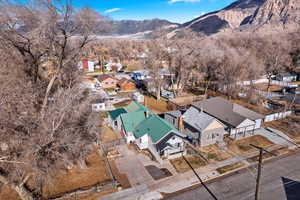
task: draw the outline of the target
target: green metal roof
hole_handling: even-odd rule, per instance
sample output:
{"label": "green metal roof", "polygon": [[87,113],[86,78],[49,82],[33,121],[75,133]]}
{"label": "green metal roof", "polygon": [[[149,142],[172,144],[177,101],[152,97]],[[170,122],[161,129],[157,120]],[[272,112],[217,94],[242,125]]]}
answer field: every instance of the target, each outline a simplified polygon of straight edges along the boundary
{"label": "green metal roof", "polygon": [[137,138],[139,138],[147,134],[149,135],[154,143],[156,143],[161,139],[167,134],[171,131],[174,131],[175,133],[179,133],[178,132],[175,127],[165,120],[156,115],[151,115],[151,116],[142,121],[133,131],[134,136]]}
{"label": "green metal roof", "polygon": [[150,111],[148,108],[143,105],[138,103],[134,101],[133,100],[130,104],[123,108],[128,112],[132,112],[141,111]]}
{"label": "green metal roof", "polygon": [[108,113],[110,116],[112,120],[114,120],[119,116],[122,114],[127,113],[127,112],[124,108],[120,108],[115,110],[109,111],[108,112]]}
{"label": "green metal roof", "polygon": [[144,111],[139,111],[137,112],[132,112],[124,114],[121,115],[121,117],[125,131],[127,132],[125,133],[131,132],[133,131],[135,127],[139,124],[146,118],[145,113]]}

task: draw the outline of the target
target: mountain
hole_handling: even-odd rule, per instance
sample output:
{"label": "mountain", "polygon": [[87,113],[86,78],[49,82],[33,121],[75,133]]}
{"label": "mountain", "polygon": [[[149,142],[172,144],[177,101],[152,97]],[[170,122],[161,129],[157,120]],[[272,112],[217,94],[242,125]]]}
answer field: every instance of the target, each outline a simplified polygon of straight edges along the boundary
{"label": "mountain", "polygon": [[164,29],[169,29],[169,28],[173,29],[177,28],[179,24],[173,23],[166,20],[158,19],[153,19],[151,20],[144,20],[140,21],[134,20],[126,20],[116,21],[112,21],[112,30],[107,34],[118,35],[127,35],[145,32],[152,31],[163,28]]}
{"label": "mountain", "polygon": [[300,24],[300,0],[267,0],[254,14],[252,18],[250,19],[249,24],[256,25],[263,25],[267,24],[272,25],[281,25],[296,24]]}
{"label": "mountain", "polygon": [[203,33],[209,35],[217,33],[224,30],[233,29],[237,28],[244,24],[247,24],[257,9],[264,4],[266,0],[239,0],[224,8],[218,11],[209,13],[201,16],[191,21],[184,24],[179,29],[175,30],[178,31],[181,29],[189,28],[194,31]]}

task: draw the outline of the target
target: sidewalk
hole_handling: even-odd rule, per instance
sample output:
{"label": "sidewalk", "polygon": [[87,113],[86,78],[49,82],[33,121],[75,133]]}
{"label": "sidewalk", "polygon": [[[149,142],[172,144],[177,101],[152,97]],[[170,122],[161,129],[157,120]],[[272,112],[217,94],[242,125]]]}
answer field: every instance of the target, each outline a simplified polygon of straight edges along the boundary
{"label": "sidewalk", "polygon": [[260,135],[265,137],[275,144],[286,146],[290,148],[292,148],[296,146],[293,144],[293,140],[285,134],[278,130],[272,128],[266,127],[267,128],[262,128],[254,131],[258,135]]}

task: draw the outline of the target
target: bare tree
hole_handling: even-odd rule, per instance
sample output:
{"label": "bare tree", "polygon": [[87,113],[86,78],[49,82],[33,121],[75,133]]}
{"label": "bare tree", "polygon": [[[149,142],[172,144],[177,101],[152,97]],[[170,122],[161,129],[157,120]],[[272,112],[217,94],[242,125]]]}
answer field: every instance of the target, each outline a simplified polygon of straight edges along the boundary
{"label": "bare tree", "polygon": [[[91,149],[91,145],[97,141],[97,135],[100,119],[92,113],[90,104],[91,100],[87,91],[80,87],[80,74],[76,66],[81,52],[91,40],[90,35],[101,19],[97,13],[89,9],[74,10],[69,3],[63,3],[56,6],[47,2],[38,1],[32,4],[19,4],[8,2],[0,3],[0,41],[1,45],[0,52],[1,56],[0,69],[0,114],[0,147],[0,182],[7,184],[17,191],[20,197],[25,200],[42,198],[43,192],[43,187],[46,175],[53,175],[57,169],[66,169],[82,161]],[[25,186],[30,178],[34,183],[34,187],[29,190]]]}

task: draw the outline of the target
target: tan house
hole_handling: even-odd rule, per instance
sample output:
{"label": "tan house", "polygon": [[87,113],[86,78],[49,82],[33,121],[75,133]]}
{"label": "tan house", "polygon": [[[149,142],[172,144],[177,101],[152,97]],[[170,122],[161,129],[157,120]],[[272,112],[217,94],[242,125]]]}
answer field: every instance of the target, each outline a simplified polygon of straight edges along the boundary
{"label": "tan house", "polygon": [[103,75],[98,76],[98,79],[102,87],[102,88],[107,89],[112,88],[116,88],[119,81],[119,80],[111,76],[106,74],[101,74]]}
{"label": "tan house", "polygon": [[119,81],[117,85],[119,87],[120,91],[133,91],[137,88],[136,87],[135,83],[125,78],[123,78],[120,80]]}

